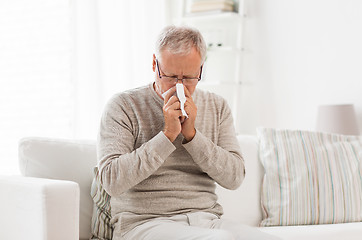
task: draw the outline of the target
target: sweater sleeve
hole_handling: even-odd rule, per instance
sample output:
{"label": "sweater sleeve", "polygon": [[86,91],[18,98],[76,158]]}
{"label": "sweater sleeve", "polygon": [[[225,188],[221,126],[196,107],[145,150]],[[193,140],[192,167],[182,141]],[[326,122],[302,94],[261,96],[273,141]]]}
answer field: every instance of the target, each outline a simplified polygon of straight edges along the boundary
{"label": "sweater sleeve", "polygon": [[117,196],[128,190],[148,177],[158,169],[163,164],[165,160],[176,148],[168,139],[162,131],[138,148],[134,150],[135,136],[133,126],[138,123],[132,122],[132,111],[128,106],[126,101],[118,97],[113,97],[107,105],[103,114],[101,120],[97,144],[98,166],[101,179],[101,183],[106,192],[111,196]]}
{"label": "sweater sleeve", "polygon": [[194,138],[189,142],[183,145],[185,149],[189,152],[193,159],[200,167],[204,171],[220,185],[228,189],[237,189],[241,184],[245,176],[245,170],[244,161],[241,154],[240,147],[237,140],[235,130],[233,124],[233,120],[231,112],[225,101],[221,110],[221,119],[218,131],[218,141],[217,145],[199,131],[197,130]]}

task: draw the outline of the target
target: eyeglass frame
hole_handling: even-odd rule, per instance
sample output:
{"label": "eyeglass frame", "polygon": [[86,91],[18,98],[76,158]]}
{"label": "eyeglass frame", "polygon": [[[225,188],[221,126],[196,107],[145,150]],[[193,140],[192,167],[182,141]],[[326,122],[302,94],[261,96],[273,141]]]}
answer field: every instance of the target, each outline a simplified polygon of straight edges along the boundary
{"label": "eyeglass frame", "polygon": [[[158,60],[156,57],[155,62],[156,60],[156,65],[158,73],[158,76],[161,80],[163,76],[164,77],[165,77],[175,80],[173,84],[177,83],[180,79],[181,80],[183,84],[185,79],[186,80],[197,79],[199,83],[200,79],[201,80],[203,65],[201,65],[200,70],[200,72],[199,77],[189,78],[179,78],[176,76],[168,76],[164,74],[162,75],[161,76],[159,64],[158,61]],[[187,84],[190,85],[195,85],[193,84]]]}

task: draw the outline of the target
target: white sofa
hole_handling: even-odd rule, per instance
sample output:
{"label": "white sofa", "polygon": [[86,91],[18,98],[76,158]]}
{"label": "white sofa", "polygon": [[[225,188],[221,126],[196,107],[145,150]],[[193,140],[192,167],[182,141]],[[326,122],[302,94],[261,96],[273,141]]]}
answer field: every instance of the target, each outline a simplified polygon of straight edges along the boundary
{"label": "white sofa", "polygon": [[[60,239],[65,240],[88,239],[90,236],[91,220],[93,204],[90,194],[90,189],[93,176],[92,171],[96,163],[95,143],[86,141],[72,141],[55,139],[35,138],[24,138],[19,145],[19,157],[22,176],[6,176],[0,177],[0,188],[2,194],[0,200],[0,239],[21,240],[25,239],[36,240],[55,240]],[[260,202],[260,191],[264,170],[258,160],[258,143],[255,136],[240,135],[238,138],[246,164],[246,177],[241,187],[235,191],[231,191],[218,187],[217,192],[219,196],[219,201],[224,208],[225,213],[224,217],[252,226],[257,227],[262,217]],[[303,240],[324,239],[335,240],[340,239],[353,240],[362,239],[362,222],[354,223],[322,225],[268,227],[258,228],[262,231],[278,236],[283,239]]]}

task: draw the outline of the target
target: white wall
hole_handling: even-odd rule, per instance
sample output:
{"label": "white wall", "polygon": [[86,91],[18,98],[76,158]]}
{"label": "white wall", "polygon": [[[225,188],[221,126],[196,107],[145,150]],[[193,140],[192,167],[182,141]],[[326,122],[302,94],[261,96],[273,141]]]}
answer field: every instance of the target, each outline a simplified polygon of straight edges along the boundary
{"label": "white wall", "polygon": [[244,80],[247,82],[242,93],[243,99],[240,109],[243,116],[242,131],[246,133],[254,133],[257,126],[314,130],[318,105],[325,104],[354,103],[356,109],[359,125],[362,130],[362,1],[356,0],[246,0],[246,9],[248,16],[246,21],[245,40]]}

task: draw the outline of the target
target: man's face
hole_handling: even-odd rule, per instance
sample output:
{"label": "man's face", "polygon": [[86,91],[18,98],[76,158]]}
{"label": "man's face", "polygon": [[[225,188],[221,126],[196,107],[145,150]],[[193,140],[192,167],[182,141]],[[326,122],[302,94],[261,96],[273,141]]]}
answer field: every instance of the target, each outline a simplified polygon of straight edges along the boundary
{"label": "man's face", "polygon": [[[171,82],[163,77],[161,76],[169,76],[179,78],[178,83],[182,83],[181,78],[197,78],[200,76],[201,64],[201,59],[200,55],[194,47],[189,54],[185,55],[172,54],[166,49],[161,52],[161,57],[158,61],[158,67],[160,72],[161,78],[159,78],[158,72],[156,64],[156,58],[153,54],[153,70],[156,75],[156,84],[155,88],[158,95],[161,95],[176,84],[176,82]],[[194,84],[187,84],[184,82],[185,87],[187,88],[191,95],[192,95],[195,90],[197,85],[197,80]]]}

